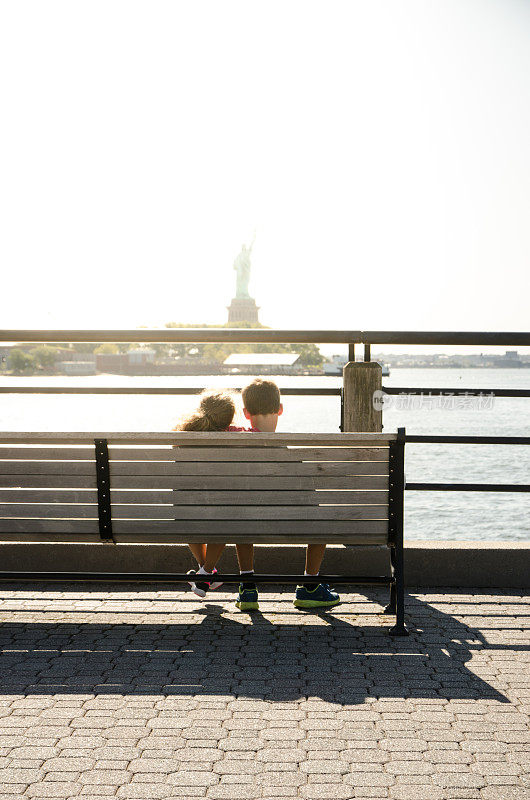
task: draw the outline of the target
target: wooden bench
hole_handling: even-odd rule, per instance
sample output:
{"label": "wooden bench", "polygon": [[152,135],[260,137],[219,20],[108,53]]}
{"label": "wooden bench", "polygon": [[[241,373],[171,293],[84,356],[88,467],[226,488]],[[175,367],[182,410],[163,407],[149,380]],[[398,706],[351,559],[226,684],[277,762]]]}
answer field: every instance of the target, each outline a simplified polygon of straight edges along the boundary
{"label": "wooden bench", "polygon": [[[0,433],[0,541],[102,543],[115,545],[137,543],[173,543],[211,541],[302,544],[314,542],[390,547],[391,573],[384,576],[321,576],[318,580],[346,584],[381,584],[390,586],[390,604],[385,611],[397,614],[393,634],[406,635],[404,620],[403,549],[404,429],[395,434],[346,433],[338,434],[190,433]],[[58,573],[2,572],[1,578],[113,579],[186,581],[185,574]],[[257,582],[301,582],[301,575],[257,575]],[[239,575],[222,575],[224,582],[239,582]]]}

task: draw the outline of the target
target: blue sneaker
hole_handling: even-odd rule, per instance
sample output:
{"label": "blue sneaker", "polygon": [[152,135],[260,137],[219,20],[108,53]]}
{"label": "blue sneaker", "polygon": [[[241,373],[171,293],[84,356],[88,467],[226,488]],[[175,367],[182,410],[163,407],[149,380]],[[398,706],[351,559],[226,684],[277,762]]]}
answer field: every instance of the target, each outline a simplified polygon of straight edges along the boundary
{"label": "blue sneaker", "polygon": [[297,586],[296,595],[294,602],[294,606],[298,608],[309,608],[330,607],[340,603],[340,596],[335,592],[331,591],[328,585],[320,583],[312,589],[309,589],[304,586]]}
{"label": "blue sneaker", "polygon": [[258,593],[256,588],[252,589],[244,589],[242,584],[239,585],[238,597],[236,601],[236,607],[242,611],[246,611],[259,610],[258,597]]}

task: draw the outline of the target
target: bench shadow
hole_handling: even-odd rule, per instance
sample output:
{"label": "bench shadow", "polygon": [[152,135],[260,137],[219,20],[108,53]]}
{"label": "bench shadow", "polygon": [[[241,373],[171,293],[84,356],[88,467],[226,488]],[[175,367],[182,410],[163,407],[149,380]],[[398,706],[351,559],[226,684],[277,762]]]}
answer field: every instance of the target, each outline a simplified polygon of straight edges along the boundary
{"label": "bench shadow", "polygon": [[[343,611],[340,606],[325,612],[303,614],[303,622],[291,606],[271,612],[235,616],[227,603],[208,603],[189,612],[167,613],[167,620],[147,624],[82,622],[87,611],[79,610],[79,622],[45,621],[46,611],[40,611],[43,621],[7,621],[0,624],[0,694],[153,694],[193,696],[235,696],[258,700],[292,701],[306,696],[344,704],[364,703],[367,697],[492,699],[507,703],[505,696],[465,666],[475,653],[486,650],[529,650],[523,646],[489,643],[479,628],[470,626],[413,596],[407,596],[406,605],[411,637],[394,639],[387,634],[393,618],[380,616],[372,603],[385,603],[384,592],[363,592],[368,611]],[[121,613],[112,611],[113,620]]]}

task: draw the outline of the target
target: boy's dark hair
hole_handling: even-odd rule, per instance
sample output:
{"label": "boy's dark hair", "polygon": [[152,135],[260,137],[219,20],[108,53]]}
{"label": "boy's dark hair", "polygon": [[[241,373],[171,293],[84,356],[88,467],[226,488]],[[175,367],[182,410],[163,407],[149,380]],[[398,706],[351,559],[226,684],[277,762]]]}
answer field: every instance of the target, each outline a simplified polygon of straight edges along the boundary
{"label": "boy's dark hair", "polygon": [[257,378],[247,385],[242,391],[242,398],[244,406],[251,415],[262,415],[278,413],[280,406],[280,391],[277,385],[273,381]]}

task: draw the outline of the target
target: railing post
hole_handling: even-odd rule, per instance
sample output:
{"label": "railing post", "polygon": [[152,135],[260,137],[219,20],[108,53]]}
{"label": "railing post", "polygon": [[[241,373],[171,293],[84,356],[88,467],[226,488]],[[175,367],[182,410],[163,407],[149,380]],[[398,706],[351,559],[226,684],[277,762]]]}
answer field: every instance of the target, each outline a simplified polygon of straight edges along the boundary
{"label": "railing post", "polygon": [[[382,432],[382,411],[381,407],[382,387],[382,368],[380,364],[372,361],[366,362],[348,361],[343,370],[343,432]],[[374,405],[374,395],[377,391],[376,400]]]}

